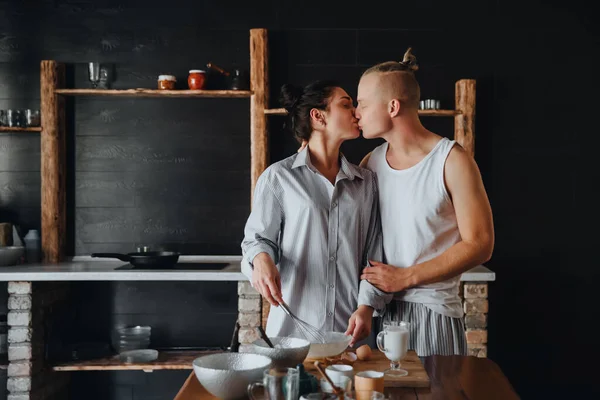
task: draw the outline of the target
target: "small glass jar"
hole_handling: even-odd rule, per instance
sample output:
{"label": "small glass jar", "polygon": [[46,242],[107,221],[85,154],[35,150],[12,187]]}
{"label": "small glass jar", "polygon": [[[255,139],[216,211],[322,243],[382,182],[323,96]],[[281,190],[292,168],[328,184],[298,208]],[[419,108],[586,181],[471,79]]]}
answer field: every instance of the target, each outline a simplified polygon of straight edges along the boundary
{"label": "small glass jar", "polygon": [[200,90],[204,89],[205,85],[206,78],[205,71],[203,70],[191,70],[189,71],[188,82],[188,86],[190,90]]}
{"label": "small glass jar", "polygon": [[173,90],[175,89],[176,77],[172,75],[159,75],[158,80],[158,89],[161,90]]}

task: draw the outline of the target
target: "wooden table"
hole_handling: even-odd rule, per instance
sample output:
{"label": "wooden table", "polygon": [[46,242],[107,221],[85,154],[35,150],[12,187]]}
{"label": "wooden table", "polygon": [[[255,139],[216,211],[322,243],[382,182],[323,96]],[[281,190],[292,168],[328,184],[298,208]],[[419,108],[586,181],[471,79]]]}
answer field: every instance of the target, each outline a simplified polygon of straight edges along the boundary
{"label": "wooden table", "polygon": [[386,393],[391,400],[421,400],[425,399],[446,400],[505,400],[520,399],[510,383],[496,363],[489,359],[469,356],[432,356],[425,358],[425,369],[429,375],[431,384],[429,388],[387,388]]}
{"label": "wooden table", "polygon": [[[489,359],[469,356],[433,356],[425,358],[425,367],[430,379],[430,388],[400,388],[388,387],[385,391],[390,400],[499,400],[507,400],[520,399],[510,383],[496,363]],[[184,385],[189,389],[188,393],[196,393],[192,396],[182,392],[177,395],[176,400],[196,400],[215,399],[199,384],[193,373]]]}

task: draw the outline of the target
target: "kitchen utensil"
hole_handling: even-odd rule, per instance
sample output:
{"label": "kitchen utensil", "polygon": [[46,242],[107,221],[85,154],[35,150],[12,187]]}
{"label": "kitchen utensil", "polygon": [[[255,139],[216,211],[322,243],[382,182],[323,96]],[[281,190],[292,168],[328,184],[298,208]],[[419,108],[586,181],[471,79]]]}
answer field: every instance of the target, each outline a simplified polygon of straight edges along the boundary
{"label": "kitchen utensil", "polygon": [[358,372],[355,376],[354,381],[354,386],[356,391],[374,390],[379,392],[383,392],[385,384],[384,377],[384,373],[382,372],[370,370]]}
{"label": "kitchen utensil", "polygon": [[331,379],[325,372],[322,367],[320,362],[315,360],[314,365],[317,370],[321,375],[327,382],[331,387],[332,392],[339,396],[341,396],[340,399],[344,398],[343,397],[343,390],[335,384],[334,383]]}
{"label": "kitchen utensil", "polygon": [[[352,379],[346,376],[342,376],[337,380],[331,380],[339,387],[343,394],[349,393],[352,389]],[[334,393],[331,385],[322,377],[319,382],[320,382],[320,387],[322,392],[327,393]]]}
{"label": "kitchen utensil", "polygon": [[311,343],[311,345],[307,358],[321,358],[337,356],[346,350],[353,336],[351,336],[341,332],[324,332],[325,342],[323,343]]}
{"label": "kitchen utensil", "polygon": [[274,346],[273,344],[266,334],[266,333],[262,327],[263,326],[257,326],[255,329],[259,335],[270,348],[274,348]]}
{"label": "kitchen utensil", "polygon": [[351,381],[354,376],[354,371],[353,367],[348,365],[342,364],[334,364],[326,367],[325,372],[330,377],[332,381],[338,383],[341,379],[341,377],[348,377]]}
{"label": "kitchen utensil", "polygon": [[312,342],[325,343],[325,338],[317,328],[297,317],[291,312],[288,305],[283,301],[280,304],[280,305],[284,311],[293,321],[295,325],[302,335],[307,339]]}
{"label": "kitchen utensil", "polygon": [[235,327],[233,333],[229,348],[230,353],[231,352],[239,352],[240,345],[239,338],[239,331],[241,327],[239,323],[239,321],[236,321]]}
{"label": "kitchen utensil", "polygon": [[123,261],[128,262],[137,267],[143,267],[151,269],[154,268],[169,268],[176,264],[179,258],[180,254],[179,252],[162,251],[152,251],[150,252],[135,252],[126,254],[118,253],[92,253],[90,257],[116,258]]}
{"label": "kitchen utensil", "polygon": [[397,376],[399,377],[408,375],[408,371],[400,368],[400,360],[406,356],[408,349],[410,323],[403,321],[394,323],[384,324],[383,325],[384,330],[378,333],[376,340],[379,350],[383,352],[390,361],[390,368],[385,371],[385,375]]}
{"label": "kitchen utensil", "polygon": [[39,110],[26,109],[25,111],[24,109],[24,116],[25,126],[28,127],[38,127],[41,125],[40,112]]}
{"label": "kitchen utensil", "polygon": [[100,80],[100,63],[98,62],[89,62],[88,65],[88,78],[91,83],[92,83],[92,87],[95,89],[98,85]]}
{"label": "kitchen utensil", "polygon": [[269,347],[262,338],[251,343],[240,347],[240,352],[259,354],[269,357],[273,360],[273,366],[278,368],[295,367],[306,359],[311,345],[309,341],[300,338],[286,337],[272,337],[271,340],[274,345],[274,348]]}
{"label": "kitchen utensil", "polygon": [[16,265],[24,254],[25,252],[25,248],[21,246],[7,246],[5,247],[0,247],[0,266],[9,266]]}
{"label": "kitchen utensil", "polygon": [[153,349],[139,349],[137,350],[126,351],[119,354],[119,358],[122,362],[127,363],[142,363],[154,361],[158,358],[158,351]]}
{"label": "kitchen utensil", "polygon": [[230,75],[229,72],[218,66],[213,63],[210,62],[206,64],[208,69],[212,69],[224,75],[224,76],[228,76]]}
{"label": "kitchen utensil", "polygon": [[356,390],[345,393],[345,400],[386,400],[385,395],[381,392],[373,390]]}
{"label": "kitchen utensil", "polygon": [[254,389],[258,387],[264,388],[265,400],[297,400],[299,395],[299,371],[295,368],[272,368],[263,372],[263,382],[255,382],[250,384],[247,391],[248,395],[251,400],[258,400],[254,395]]}
{"label": "kitchen utensil", "polygon": [[242,398],[247,394],[248,385],[253,382],[260,381],[263,377],[263,371],[272,367],[272,360],[265,356],[257,354],[243,353],[230,353],[226,352],[202,356],[197,358],[193,362],[193,366],[194,372],[198,380],[203,387],[214,396],[226,400],[230,400]]}

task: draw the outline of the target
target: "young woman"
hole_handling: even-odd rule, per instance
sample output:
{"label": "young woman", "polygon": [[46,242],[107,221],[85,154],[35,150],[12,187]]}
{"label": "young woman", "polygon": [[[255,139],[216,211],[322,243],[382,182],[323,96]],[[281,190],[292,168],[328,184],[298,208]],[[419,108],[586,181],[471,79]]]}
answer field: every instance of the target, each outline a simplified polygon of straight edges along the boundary
{"label": "young woman", "polygon": [[339,152],[341,144],[360,135],[352,98],[338,85],[332,82],[319,81],[302,88],[284,84],[281,93],[281,103],[289,113],[290,127],[299,142],[305,141],[309,144],[300,152],[270,166],[258,179],[255,190],[252,211],[247,221],[242,248],[244,260],[242,270],[252,282],[253,287],[273,305],[268,318],[266,333],[270,336],[302,336],[292,321],[278,305],[283,299],[295,315],[323,331],[347,332],[354,336],[353,342],[367,336],[370,331],[373,311],[382,308],[392,297],[359,278],[368,260],[382,260],[381,222],[379,218],[378,191],[375,176],[372,172],[352,164]]}

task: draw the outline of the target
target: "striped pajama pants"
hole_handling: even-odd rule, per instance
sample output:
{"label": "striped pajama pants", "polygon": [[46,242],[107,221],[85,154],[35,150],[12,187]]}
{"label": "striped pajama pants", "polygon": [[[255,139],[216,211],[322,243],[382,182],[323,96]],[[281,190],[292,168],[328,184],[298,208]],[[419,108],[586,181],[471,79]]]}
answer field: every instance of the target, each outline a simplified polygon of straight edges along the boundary
{"label": "striped pajama pants", "polygon": [[463,318],[452,318],[438,313],[431,310],[424,305],[419,303],[414,303],[397,300],[393,300],[386,306],[386,310],[381,320],[380,332],[383,328],[383,324],[390,321],[405,321],[410,323],[410,328],[409,349],[415,350],[419,357],[424,357],[432,355],[467,355],[467,347],[464,322]]}

